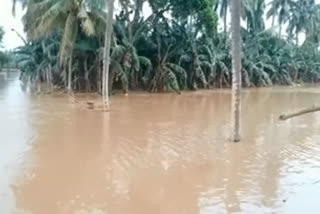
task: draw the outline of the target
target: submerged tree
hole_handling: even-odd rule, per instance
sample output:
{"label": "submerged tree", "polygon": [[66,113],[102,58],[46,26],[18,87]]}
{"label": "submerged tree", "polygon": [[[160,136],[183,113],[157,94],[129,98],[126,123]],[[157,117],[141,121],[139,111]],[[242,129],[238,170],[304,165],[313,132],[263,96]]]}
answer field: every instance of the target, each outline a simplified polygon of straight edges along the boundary
{"label": "submerged tree", "polygon": [[104,110],[109,110],[109,87],[108,85],[109,81],[109,77],[110,57],[110,52],[111,40],[113,29],[112,27],[113,21],[114,1],[115,0],[108,0],[108,14],[106,30],[105,37],[104,57],[104,61],[103,78],[103,96]]}
{"label": "submerged tree", "polygon": [[240,120],[241,108],[241,54],[242,56],[241,47],[240,22],[240,13],[241,1],[237,0],[232,0],[232,4],[231,8],[232,14],[232,56],[232,85],[232,141],[239,142],[241,138],[240,133],[240,126],[241,118]]}
{"label": "submerged tree", "polygon": [[6,51],[1,51],[1,50],[3,47],[2,41],[5,34],[5,32],[1,26],[0,27],[0,72],[4,66],[8,66],[9,64],[12,60],[12,54],[10,52]]}
{"label": "submerged tree", "polygon": [[[32,40],[48,36],[57,31],[62,29],[63,33],[59,54],[59,58],[60,66],[64,68],[64,77],[66,86],[69,92],[72,92],[73,72],[73,49],[80,30],[89,37],[94,36],[99,29],[97,29],[97,23],[103,19],[103,0],[96,1],[60,0],[37,1],[35,2],[29,0],[27,9],[24,20],[26,30],[29,40]],[[67,73],[67,68],[68,70],[68,76]]]}
{"label": "submerged tree", "polygon": [[[229,0],[120,0],[113,20],[108,19],[105,10],[106,0],[16,0],[26,7],[23,21],[27,37],[26,44],[16,50],[16,59],[26,77],[38,76],[31,81],[48,82],[46,76],[52,77],[49,81],[56,87],[64,89],[112,94],[117,89],[122,89],[126,93],[131,90],[146,90],[152,92],[172,91],[179,93],[183,90],[191,89],[193,90],[218,87],[232,87],[232,77],[231,37],[228,32],[217,32],[218,17],[215,9],[228,10]],[[271,28],[266,30],[264,20],[265,0],[241,0],[241,19],[248,24],[241,29],[241,35],[243,52],[241,72],[243,87],[258,87],[320,81],[319,35],[320,18],[319,5],[312,0],[274,0],[271,4],[273,11],[268,14],[280,23],[288,23],[288,39],[276,35]],[[115,32],[110,36],[111,42],[110,51],[106,51],[104,44],[107,37],[106,21],[114,21],[113,25],[108,25]],[[299,36],[302,32],[306,34],[307,39],[301,46],[297,46]],[[150,7],[153,13],[146,17],[142,11],[145,7]],[[110,58],[109,63],[104,62],[108,55]],[[110,70],[109,75],[105,76],[106,69]],[[22,66],[28,62],[28,66]]]}

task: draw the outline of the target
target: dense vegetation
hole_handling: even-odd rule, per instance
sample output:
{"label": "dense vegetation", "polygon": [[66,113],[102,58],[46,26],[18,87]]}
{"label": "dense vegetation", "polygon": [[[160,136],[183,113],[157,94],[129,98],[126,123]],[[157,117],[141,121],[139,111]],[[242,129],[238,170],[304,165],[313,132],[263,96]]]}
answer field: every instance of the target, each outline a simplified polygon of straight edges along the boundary
{"label": "dense vegetation", "polygon": [[12,61],[13,55],[13,53],[12,52],[2,51],[1,50],[3,47],[2,48],[2,43],[3,37],[5,33],[2,27],[0,27],[0,71],[5,67],[9,67],[12,65],[10,65]]}
{"label": "dense vegetation", "polygon": [[[112,44],[109,87],[113,89],[134,90],[146,90],[151,92],[168,91],[179,92],[184,89],[192,89],[218,87],[229,87],[231,83],[231,60],[230,37],[227,20],[230,0],[119,0],[118,11],[115,18]],[[31,83],[45,82],[51,87],[55,86],[64,88],[68,86],[77,91],[101,91],[104,37],[106,17],[104,0],[20,0],[26,10],[23,20],[28,42],[23,46],[16,49],[16,57],[22,73],[22,80]],[[252,87],[279,85],[286,85],[305,82],[316,82],[320,80],[320,67],[319,36],[320,14],[319,7],[314,0],[274,0],[268,3],[263,0],[242,0],[242,18],[245,24],[242,29],[243,51],[243,86]],[[273,28],[265,29],[265,13],[273,22]],[[299,45],[299,34],[306,34],[306,39],[303,44]],[[223,32],[217,32],[219,16],[223,25]],[[143,7],[153,11],[148,18],[143,11]]]}

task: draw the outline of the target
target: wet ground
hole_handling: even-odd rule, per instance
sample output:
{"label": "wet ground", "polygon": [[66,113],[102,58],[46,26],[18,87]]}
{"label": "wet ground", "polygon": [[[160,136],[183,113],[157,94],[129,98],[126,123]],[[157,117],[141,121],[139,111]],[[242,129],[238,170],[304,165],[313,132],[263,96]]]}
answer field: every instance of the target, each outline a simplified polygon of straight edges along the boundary
{"label": "wet ground", "polygon": [[71,102],[65,95],[31,95],[22,91],[16,75],[11,73],[6,81],[0,78],[0,214],[7,214],[177,214],[258,213],[318,214],[320,209],[319,197],[320,193],[320,113],[315,113],[295,118],[284,122],[277,119],[280,114],[320,103],[320,88],[313,87],[256,89],[244,90],[242,97],[242,129],[243,139],[241,143],[235,145],[229,141],[230,131],[230,94],[229,90],[203,91],[179,94],[131,94],[127,97],[121,95],[112,97],[111,113],[87,110],[85,106],[86,100],[96,100],[93,96],[85,96],[77,97],[77,103]]}

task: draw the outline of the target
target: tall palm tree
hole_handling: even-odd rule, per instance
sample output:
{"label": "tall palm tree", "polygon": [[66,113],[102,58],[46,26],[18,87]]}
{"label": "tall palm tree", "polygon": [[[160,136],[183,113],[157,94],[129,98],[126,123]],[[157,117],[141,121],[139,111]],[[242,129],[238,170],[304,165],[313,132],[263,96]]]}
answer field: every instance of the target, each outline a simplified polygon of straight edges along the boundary
{"label": "tall palm tree", "polygon": [[[128,40],[131,42],[133,40],[134,34],[134,28],[137,23],[141,17],[141,15],[144,3],[148,0],[133,0],[135,1],[127,0],[119,0],[119,2],[123,10],[124,14],[125,18],[126,17],[128,36]],[[133,18],[129,17],[132,16]]]}
{"label": "tall palm tree", "polygon": [[247,24],[247,30],[251,33],[255,35],[255,34],[260,32],[264,30],[265,28],[264,18],[265,0],[245,0],[242,5],[243,11],[242,18],[246,20]]}
{"label": "tall palm tree", "polygon": [[290,16],[290,9],[294,3],[294,0],[271,0],[273,1],[269,3],[271,6],[268,12],[267,11],[267,16],[268,20],[271,16],[272,18],[272,25],[274,25],[275,19],[277,17],[278,17],[279,31],[279,36],[281,36],[282,31],[282,27],[285,22],[288,21],[288,20]]}
{"label": "tall palm tree", "polygon": [[307,40],[317,43],[319,43],[319,38],[320,18],[320,5],[315,3],[315,0],[302,0],[298,2],[297,3],[300,10],[304,20],[305,20],[304,25]]}
{"label": "tall palm tree", "polygon": [[240,134],[240,122],[241,100],[241,55],[242,55],[241,51],[240,18],[241,0],[232,0],[231,10],[232,12],[232,68],[233,72],[232,79],[232,132],[232,138],[233,142],[239,142],[241,137]]}
{"label": "tall palm tree", "polygon": [[299,42],[299,34],[304,31],[306,34],[307,38],[313,38],[317,37],[319,31],[318,31],[320,20],[320,9],[319,5],[316,5],[314,0],[299,0],[301,1],[294,2],[292,5],[290,13],[291,14],[289,20],[289,25],[287,30],[290,36],[294,34],[295,34],[296,43],[298,46]]}
{"label": "tall palm tree", "polygon": [[108,86],[109,80],[110,55],[111,43],[113,28],[113,20],[114,4],[114,0],[108,0],[108,13],[106,30],[105,35],[105,40],[104,59],[104,63],[103,82],[103,96],[104,110],[107,111],[109,110],[109,84]]}
{"label": "tall palm tree", "polygon": [[305,14],[301,13],[303,11],[299,9],[301,8],[297,8],[293,9],[291,14],[290,17],[289,22],[288,29],[287,29],[290,36],[294,34],[295,34],[296,44],[297,45],[299,45],[299,33],[303,31],[307,22],[306,23],[306,18]]}
{"label": "tall palm tree", "polygon": [[271,16],[272,18],[272,27],[274,26],[276,18],[278,15],[279,5],[279,1],[274,0],[272,1],[267,5],[270,5],[270,8],[267,13],[267,18],[268,20]]}
{"label": "tall palm tree", "polygon": [[86,0],[83,1],[79,0],[43,0],[34,2],[34,1],[29,0],[27,10],[23,20],[27,31],[28,39],[36,39],[45,36],[47,36],[60,29],[63,29],[63,35],[61,43],[59,57],[60,55],[60,64],[68,68],[68,77],[65,69],[64,78],[69,92],[72,92],[72,74],[73,70],[72,66],[73,52],[74,45],[78,35],[79,31],[81,31],[86,35],[90,37],[95,35],[97,30],[95,27],[98,21],[103,22],[103,0],[94,1]]}
{"label": "tall palm tree", "polygon": [[219,8],[219,13],[220,17],[224,18],[223,19],[224,29],[224,33],[228,32],[227,31],[228,26],[227,25],[228,8],[229,6],[230,0],[217,0],[216,3],[215,8],[216,12]]}

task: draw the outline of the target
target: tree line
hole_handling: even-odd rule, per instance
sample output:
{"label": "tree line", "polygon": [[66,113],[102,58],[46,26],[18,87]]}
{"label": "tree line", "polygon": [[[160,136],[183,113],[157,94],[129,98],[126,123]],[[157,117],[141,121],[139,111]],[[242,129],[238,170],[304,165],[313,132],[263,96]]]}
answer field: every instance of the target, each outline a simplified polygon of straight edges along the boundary
{"label": "tree line", "polygon": [[[232,77],[231,39],[228,19],[231,0],[119,0],[119,5],[116,5],[117,12],[114,17],[110,56],[109,91],[120,89],[126,93],[130,90],[143,90],[151,92],[173,91],[178,93],[182,90],[193,90],[209,88],[231,87]],[[57,87],[78,91],[95,92],[102,92],[105,29],[107,21],[106,4],[105,0],[13,0],[22,4],[25,9],[25,13],[22,19],[27,37],[26,44],[15,49],[15,60],[21,72],[21,80],[30,84],[46,83],[50,89]],[[319,44],[320,6],[313,0],[241,0],[241,16],[244,24],[241,29],[242,49],[242,84],[246,87],[255,87],[320,82],[320,59]],[[265,16],[272,21],[272,27],[268,30],[265,25]],[[301,45],[299,39],[301,34],[306,34],[306,39]],[[144,15],[146,9],[152,11],[149,16]],[[218,31],[219,20],[224,30]]]}
{"label": "tree line", "polygon": [[11,51],[5,51],[1,50],[2,49],[4,49],[3,42],[3,38],[5,33],[4,29],[0,26],[0,70],[1,71],[5,68],[13,68],[17,66],[14,63],[14,53]]}

